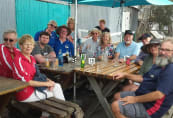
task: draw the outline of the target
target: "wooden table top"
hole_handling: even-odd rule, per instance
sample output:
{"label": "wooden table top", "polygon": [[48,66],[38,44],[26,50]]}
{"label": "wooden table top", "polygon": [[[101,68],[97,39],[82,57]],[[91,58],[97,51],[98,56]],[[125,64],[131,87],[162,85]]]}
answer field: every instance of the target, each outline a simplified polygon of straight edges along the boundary
{"label": "wooden table top", "polygon": [[138,71],[139,71],[140,67],[141,66],[135,65],[137,64],[132,63],[128,66],[124,63],[117,63],[115,64],[114,62],[110,61],[107,63],[101,62],[97,62],[96,64],[92,66],[90,65],[86,65],[85,68],[81,68],[79,67],[74,69],[74,71],[78,73],[79,74],[81,74],[89,76],[100,77],[109,79],[113,79],[113,75],[120,72],[134,73]]}
{"label": "wooden table top", "polygon": [[28,83],[27,82],[23,82],[18,80],[16,80],[9,78],[1,77],[0,75],[0,95],[2,95],[17,91],[22,89],[28,86]]}

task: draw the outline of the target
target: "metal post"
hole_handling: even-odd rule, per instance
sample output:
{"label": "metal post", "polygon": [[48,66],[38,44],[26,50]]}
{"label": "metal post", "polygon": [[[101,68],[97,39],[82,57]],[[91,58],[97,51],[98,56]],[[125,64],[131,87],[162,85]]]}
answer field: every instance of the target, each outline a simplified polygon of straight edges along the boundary
{"label": "metal post", "polygon": [[122,22],[123,24],[123,9],[125,1],[123,0],[121,0],[120,3],[121,15],[120,27],[121,33],[121,43],[123,40],[123,27],[122,29],[123,25]]}
{"label": "metal post", "polygon": [[[78,20],[77,16],[78,18],[77,11],[78,2],[79,1],[75,0],[75,33],[74,46],[74,54],[76,57],[77,47],[77,37],[78,39],[77,34],[77,24]],[[76,74],[74,71],[74,79],[73,83],[74,81],[73,85],[74,83],[73,88],[73,99],[75,103],[76,101]]]}

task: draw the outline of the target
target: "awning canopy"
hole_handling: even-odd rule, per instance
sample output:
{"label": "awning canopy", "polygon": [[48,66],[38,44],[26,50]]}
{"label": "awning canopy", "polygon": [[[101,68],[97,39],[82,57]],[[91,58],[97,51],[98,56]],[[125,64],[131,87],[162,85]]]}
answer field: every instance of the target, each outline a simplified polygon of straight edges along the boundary
{"label": "awning canopy", "polygon": [[[144,5],[173,5],[173,1],[169,0],[77,0],[78,2],[78,4],[87,5],[101,6],[108,7],[114,7],[129,6]],[[65,4],[65,3],[74,4],[75,2],[75,0],[39,0],[42,1],[47,1],[56,3],[60,3]]]}

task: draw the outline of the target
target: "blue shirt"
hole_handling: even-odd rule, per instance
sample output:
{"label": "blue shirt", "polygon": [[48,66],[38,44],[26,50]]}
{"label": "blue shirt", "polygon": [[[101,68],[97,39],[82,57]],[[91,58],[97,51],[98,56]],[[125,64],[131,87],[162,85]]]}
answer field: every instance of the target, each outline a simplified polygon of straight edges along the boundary
{"label": "blue shirt", "polygon": [[140,86],[138,90],[135,92],[136,96],[143,95],[157,90],[161,92],[165,95],[162,99],[156,100],[157,101],[143,103],[148,113],[151,117],[152,118],[159,118],[166,113],[173,103],[173,64],[169,64],[164,68],[159,67],[155,65],[152,66],[151,70],[143,75],[143,81]]}
{"label": "blue shirt", "polygon": [[[54,47],[55,41],[57,38],[57,36],[55,32],[53,32],[55,31],[51,32],[49,41],[48,45],[50,45],[53,49]],[[40,33],[46,31],[44,30],[40,30],[42,31],[37,32],[34,37],[34,40],[37,41],[39,40]]]}
{"label": "blue shirt", "polygon": [[131,41],[133,42],[128,46],[125,45],[125,42],[123,42],[119,43],[117,47],[116,48],[116,52],[119,53],[120,53],[119,58],[120,59],[124,58],[124,56],[129,56],[136,55],[137,57],[138,51],[138,46],[135,42]]}
{"label": "blue shirt", "polygon": [[74,47],[72,43],[68,40],[66,40],[66,41],[62,43],[59,39],[59,36],[55,42],[54,49],[57,57],[59,56],[59,52],[60,48],[63,54],[64,53],[69,52],[69,56],[72,56],[70,57],[74,56]]}

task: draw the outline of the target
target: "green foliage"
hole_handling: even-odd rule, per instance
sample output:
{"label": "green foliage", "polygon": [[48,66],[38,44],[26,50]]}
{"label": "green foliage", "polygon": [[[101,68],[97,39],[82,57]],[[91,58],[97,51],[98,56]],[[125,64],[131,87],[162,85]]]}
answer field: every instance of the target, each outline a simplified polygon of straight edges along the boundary
{"label": "green foliage", "polygon": [[154,6],[152,7],[151,8],[151,14],[150,21],[154,23],[158,23],[160,28],[162,29],[164,26],[168,26],[172,24],[173,18],[173,6]]}
{"label": "green foliage", "polygon": [[159,29],[162,30],[163,30],[163,29],[165,26],[168,27],[168,33],[170,29],[171,31],[170,26],[172,26],[173,20],[173,6],[169,5],[171,6],[152,6],[151,9],[151,15],[149,21],[154,23],[158,23],[159,25]]}

